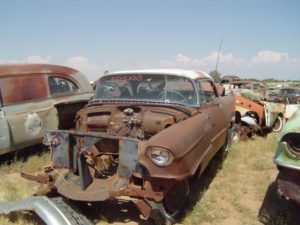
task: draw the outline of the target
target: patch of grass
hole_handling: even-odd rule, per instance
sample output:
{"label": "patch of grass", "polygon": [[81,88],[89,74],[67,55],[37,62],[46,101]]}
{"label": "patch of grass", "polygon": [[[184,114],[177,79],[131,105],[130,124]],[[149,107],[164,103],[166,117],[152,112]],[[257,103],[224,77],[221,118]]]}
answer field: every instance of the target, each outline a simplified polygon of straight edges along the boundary
{"label": "patch of grass", "polygon": [[199,201],[195,207],[197,210],[194,209],[188,213],[183,223],[184,224],[199,224],[205,222],[210,223],[221,220],[225,219],[228,217],[228,213],[226,209],[222,210],[216,210],[216,205],[218,204],[217,202],[213,202],[205,199]]}
{"label": "patch of grass", "polygon": [[31,214],[19,212],[15,212],[17,213],[10,213],[9,215],[5,216],[0,216],[0,224],[3,225],[44,225],[45,223],[38,218],[37,217],[37,216]]}
{"label": "patch of grass", "polygon": [[42,151],[37,154],[33,155],[29,157],[18,157],[16,156],[12,159],[2,163],[0,166],[0,175],[10,173],[20,172],[23,171],[31,173],[29,172],[34,172],[42,170],[44,166],[46,166],[50,165],[50,153],[47,151]]}
{"label": "patch of grass", "polygon": [[[13,201],[25,198],[33,195],[37,189],[39,184],[35,182],[28,181],[20,177],[20,172],[22,171],[30,173],[34,173],[42,170],[44,166],[49,165],[50,161],[50,157],[49,152],[45,151],[40,151],[33,154],[20,154],[16,152],[13,157],[7,156],[6,160],[2,160],[0,166],[0,173],[1,177],[0,182],[0,201]],[[15,213],[11,213],[6,216],[0,216],[0,224],[7,225],[32,225],[45,224],[38,220],[36,215],[30,216],[31,214],[20,212]]]}
{"label": "patch of grass", "polygon": [[20,194],[19,196],[18,188],[16,182],[12,182],[6,179],[5,179],[1,186],[2,186],[1,190],[5,190],[4,194],[3,199],[7,201],[12,201],[20,199]]}

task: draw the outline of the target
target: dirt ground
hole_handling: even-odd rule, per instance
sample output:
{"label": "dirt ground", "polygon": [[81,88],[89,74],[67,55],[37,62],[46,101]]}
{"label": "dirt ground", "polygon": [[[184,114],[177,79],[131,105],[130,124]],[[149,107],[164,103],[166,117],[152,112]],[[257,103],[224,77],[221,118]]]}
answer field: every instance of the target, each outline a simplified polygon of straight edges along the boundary
{"label": "dirt ground", "polygon": [[[276,183],[277,169],[272,160],[276,146],[277,133],[272,133],[267,138],[257,137],[251,140],[232,145],[229,153],[223,164],[215,158],[207,170],[198,181],[192,183],[192,194],[189,207],[185,216],[178,224],[201,224],[240,225],[245,224],[253,225],[257,224],[274,225],[287,225],[300,224],[300,208],[296,206],[293,202],[279,199],[276,193]],[[124,202],[112,200],[99,204],[95,204],[83,207],[82,210],[96,225],[105,224],[125,224],[129,225],[140,224],[152,224],[139,217],[138,212],[130,202]],[[19,166],[11,165],[6,165],[1,159],[0,176],[1,174],[0,187],[0,200],[3,201],[20,199],[32,195],[36,190],[38,186],[34,183],[21,179],[17,172]],[[0,224],[25,224],[23,219],[11,221],[10,217],[4,216],[0,216]],[[33,156],[29,156],[23,164],[22,168],[26,168],[26,163],[34,164],[39,158],[28,160]],[[41,170],[42,164],[36,168],[31,168],[28,170]],[[43,157],[47,161],[47,152]],[[26,224],[36,224],[29,222]]]}

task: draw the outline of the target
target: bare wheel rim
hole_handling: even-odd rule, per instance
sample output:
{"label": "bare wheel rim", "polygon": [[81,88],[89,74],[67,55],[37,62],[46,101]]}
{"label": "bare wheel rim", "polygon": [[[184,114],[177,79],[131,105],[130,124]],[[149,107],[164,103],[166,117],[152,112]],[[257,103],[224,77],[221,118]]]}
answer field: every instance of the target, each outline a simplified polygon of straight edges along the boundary
{"label": "bare wheel rim", "polygon": [[239,142],[240,139],[240,135],[239,131],[235,130],[234,132],[233,130],[232,137],[232,142],[235,143]]}
{"label": "bare wheel rim", "polygon": [[277,117],[275,122],[273,126],[273,131],[276,132],[280,131],[282,129],[283,121],[281,117]]}

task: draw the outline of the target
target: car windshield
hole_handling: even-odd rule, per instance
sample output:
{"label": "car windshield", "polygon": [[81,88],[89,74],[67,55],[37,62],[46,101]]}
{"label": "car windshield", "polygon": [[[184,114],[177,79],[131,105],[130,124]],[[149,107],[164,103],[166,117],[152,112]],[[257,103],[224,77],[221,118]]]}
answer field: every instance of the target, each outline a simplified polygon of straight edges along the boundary
{"label": "car windshield", "polygon": [[116,75],[109,75],[101,78],[96,89],[95,99],[108,100],[114,100],[146,101],[168,103],[182,104],[191,106],[195,106],[197,104],[197,100],[195,88],[192,82],[187,78],[179,76],[172,75],[156,74],[120,74]]}
{"label": "car windshield", "polygon": [[300,94],[300,90],[296,89],[281,89],[280,92],[280,94],[292,94],[290,95],[294,94],[295,95]]}

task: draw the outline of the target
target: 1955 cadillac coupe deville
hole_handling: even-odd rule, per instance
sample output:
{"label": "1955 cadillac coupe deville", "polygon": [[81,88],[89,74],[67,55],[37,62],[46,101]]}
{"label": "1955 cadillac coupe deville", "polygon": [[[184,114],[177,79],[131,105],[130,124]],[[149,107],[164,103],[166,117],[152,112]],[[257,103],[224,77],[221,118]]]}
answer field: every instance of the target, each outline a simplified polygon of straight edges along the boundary
{"label": "1955 cadillac coupe deville", "polygon": [[189,178],[200,177],[214,155],[220,151],[227,152],[234,120],[234,100],[233,95],[219,96],[216,86],[210,76],[203,72],[180,70],[152,70],[124,71],[107,74],[99,79],[93,99],[82,109],[76,115],[76,130],[68,130],[46,131],[43,142],[50,147],[53,164],[42,173],[36,176],[25,174],[23,176],[42,183],[50,189],[55,190],[65,198],[77,201],[94,202],[103,201],[111,198],[132,200],[145,218],[151,217],[153,211],[158,212],[161,220],[172,223],[179,219],[185,208],[189,193]]}

